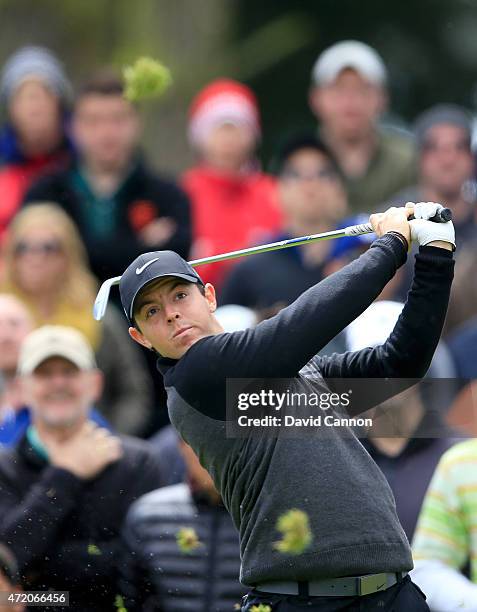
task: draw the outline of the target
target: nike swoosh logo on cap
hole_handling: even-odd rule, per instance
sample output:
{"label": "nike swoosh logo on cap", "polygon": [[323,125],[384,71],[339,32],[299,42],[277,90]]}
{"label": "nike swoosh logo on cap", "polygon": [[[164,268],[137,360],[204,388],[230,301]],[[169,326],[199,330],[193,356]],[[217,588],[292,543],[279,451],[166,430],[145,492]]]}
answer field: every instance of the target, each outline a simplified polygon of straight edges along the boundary
{"label": "nike swoosh logo on cap", "polygon": [[135,271],[137,275],[139,275],[150,265],[156,261],[160,260],[158,259],[160,258],[154,258],[146,263],[142,266],[137,268],[136,269]]}

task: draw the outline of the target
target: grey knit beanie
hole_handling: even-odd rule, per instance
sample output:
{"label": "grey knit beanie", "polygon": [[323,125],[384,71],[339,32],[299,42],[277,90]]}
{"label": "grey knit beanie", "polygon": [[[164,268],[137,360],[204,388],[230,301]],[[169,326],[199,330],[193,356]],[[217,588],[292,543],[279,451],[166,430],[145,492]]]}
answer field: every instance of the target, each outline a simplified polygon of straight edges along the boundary
{"label": "grey knit beanie", "polygon": [[472,118],[470,114],[466,109],[454,104],[440,104],[430,108],[421,114],[416,120],[414,126],[414,133],[418,147],[422,148],[426,141],[430,129],[437,125],[448,124],[462,129],[468,138],[470,147],[472,132]]}
{"label": "grey knit beanie", "polygon": [[4,104],[9,100],[17,87],[28,77],[34,77],[40,80],[54,93],[59,97],[64,104],[68,104],[72,98],[72,90],[71,85],[64,71],[62,64],[54,54],[46,48],[37,46],[27,46],[21,48],[8,58],[3,68],[0,79],[0,98]]}

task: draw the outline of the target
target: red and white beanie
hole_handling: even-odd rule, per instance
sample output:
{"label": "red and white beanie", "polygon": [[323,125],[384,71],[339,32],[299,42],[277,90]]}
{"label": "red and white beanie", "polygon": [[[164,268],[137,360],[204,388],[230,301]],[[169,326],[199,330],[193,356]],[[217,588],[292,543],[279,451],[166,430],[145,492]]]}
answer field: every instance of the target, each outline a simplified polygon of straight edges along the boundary
{"label": "red and white beanie", "polygon": [[258,139],[261,134],[259,113],[257,100],[251,89],[236,81],[229,79],[218,79],[209,84],[196,95],[191,104],[189,111],[189,122],[188,135],[192,146],[199,147],[203,144],[212,129],[221,125],[228,123],[240,126],[246,126],[250,128]]}

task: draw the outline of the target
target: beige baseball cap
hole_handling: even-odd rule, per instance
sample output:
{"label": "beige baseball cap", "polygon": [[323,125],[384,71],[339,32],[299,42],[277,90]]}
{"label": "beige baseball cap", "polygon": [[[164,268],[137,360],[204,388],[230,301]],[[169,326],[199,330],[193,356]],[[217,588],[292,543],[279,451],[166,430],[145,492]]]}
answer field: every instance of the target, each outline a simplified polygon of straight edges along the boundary
{"label": "beige baseball cap", "polygon": [[23,375],[28,375],[34,372],[36,368],[49,358],[56,357],[61,357],[71,362],[81,370],[90,370],[96,367],[95,357],[91,347],[85,337],[80,332],[73,328],[64,326],[54,326],[50,325],[41,327],[28,335],[22,345],[18,365],[18,374]]}

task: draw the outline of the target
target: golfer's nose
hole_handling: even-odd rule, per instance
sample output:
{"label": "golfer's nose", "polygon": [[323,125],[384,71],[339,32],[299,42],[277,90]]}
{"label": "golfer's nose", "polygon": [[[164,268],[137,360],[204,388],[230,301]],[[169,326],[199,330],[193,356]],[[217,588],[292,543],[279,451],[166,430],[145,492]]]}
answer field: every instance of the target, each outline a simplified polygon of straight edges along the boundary
{"label": "golfer's nose", "polygon": [[176,311],[174,311],[167,314],[167,319],[168,323],[171,323],[176,320],[180,318],[180,313]]}

